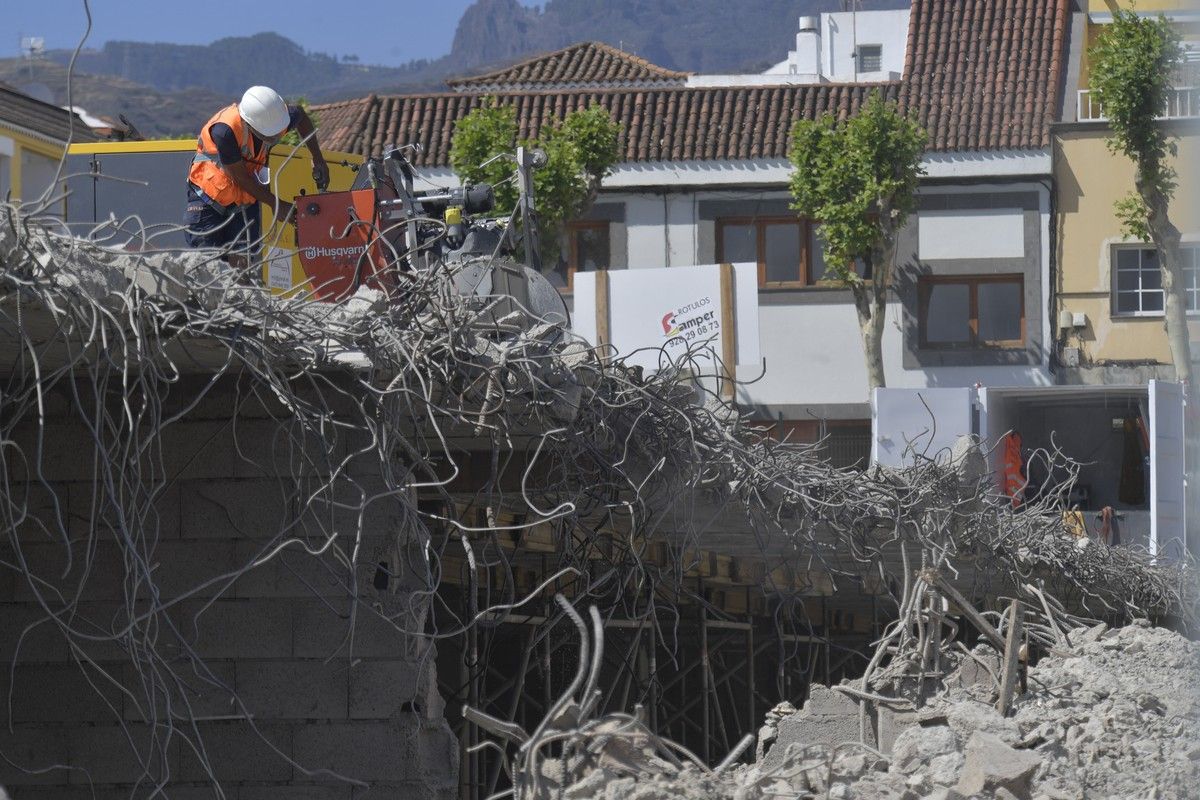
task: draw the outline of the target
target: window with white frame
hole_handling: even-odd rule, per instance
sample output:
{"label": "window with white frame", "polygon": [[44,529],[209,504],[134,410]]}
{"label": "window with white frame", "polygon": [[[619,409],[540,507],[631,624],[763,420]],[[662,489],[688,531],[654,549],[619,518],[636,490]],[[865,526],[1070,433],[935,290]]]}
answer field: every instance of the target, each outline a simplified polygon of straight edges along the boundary
{"label": "window with white frame", "polygon": [[[1114,247],[1113,260],[1113,315],[1158,316],[1164,314],[1164,294],[1162,289],[1160,260],[1158,250],[1152,247],[1133,245],[1123,245]],[[1192,313],[1200,311],[1200,246],[1184,246],[1180,251],[1187,312]]]}

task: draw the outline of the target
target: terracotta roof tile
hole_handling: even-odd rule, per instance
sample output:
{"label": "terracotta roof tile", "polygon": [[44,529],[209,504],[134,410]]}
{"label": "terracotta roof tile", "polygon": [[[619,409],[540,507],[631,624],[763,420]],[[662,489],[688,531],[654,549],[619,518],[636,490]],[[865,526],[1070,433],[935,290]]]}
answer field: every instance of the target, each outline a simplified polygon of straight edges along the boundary
{"label": "terracotta roof tile", "polygon": [[455,78],[445,81],[454,91],[517,91],[542,89],[554,86],[575,88],[683,85],[688,73],[665,69],[639,57],[600,42],[583,42],[553,52],[541,54],[501,69],[477,75]]}
{"label": "terracotta roof tile", "polygon": [[[897,96],[899,83],[876,85],[836,85],[739,88],[689,88],[630,90],[583,90],[571,92],[529,92],[492,95],[496,102],[516,107],[520,138],[536,138],[543,126],[573,111],[597,104],[605,108],[622,127],[624,161],[767,158],[786,158],[787,133],[794,118],[814,118],[827,110],[843,117],[856,110],[871,90],[880,89],[892,100]],[[387,145],[420,142],[424,151],[413,160],[420,166],[447,166],[454,122],[484,103],[489,96],[463,93],[371,97],[316,107],[320,123],[322,144],[331,149],[378,155]]]}
{"label": "terracotta roof tile", "polygon": [[900,94],[902,106],[913,109],[929,133],[931,150],[971,150],[1009,148],[1041,148],[1048,145],[1048,127],[1057,111],[1069,14],[1069,0],[914,0],[911,11],[907,58]]}
{"label": "terracotta roof tile", "polygon": [[[596,103],[605,108],[622,127],[623,160],[632,162],[690,160],[785,159],[792,121],[814,118],[828,112],[843,118],[855,111],[871,91],[878,90],[914,113],[930,135],[930,151],[1045,148],[1049,142],[1049,126],[1057,112],[1069,15],[1069,0],[913,0],[905,72],[901,81],[881,84],[829,84],[735,87],[551,88],[539,91],[494,92],[496,102],[516,107],[521,138],[533,138],[551,120]],[[481,92],[450,92],[408,96],[376,96],[317,107],[323,143],[330,148],[378,155],[386,145],[419,142],[425,150],[414,160],[421,166],[448,166],[453,123],[486,101]],[[590,44],[575,48],[579,52],[607,46]],[[538,59],[510,69],[526,69]]]}

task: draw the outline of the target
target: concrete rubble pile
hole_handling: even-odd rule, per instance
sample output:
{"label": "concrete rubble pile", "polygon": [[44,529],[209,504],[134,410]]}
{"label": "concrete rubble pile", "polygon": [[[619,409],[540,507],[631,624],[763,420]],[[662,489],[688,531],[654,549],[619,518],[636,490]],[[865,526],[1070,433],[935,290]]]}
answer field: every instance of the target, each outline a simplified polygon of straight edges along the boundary
{"label": "concrete rubble pile", "polygon": [[968,657],[951,658],[946,680],[923,701],[918,699],[907,712],[870,726],[871,745],[859,744],[859,703],[841,687],[814,686],[803,709],[776,709],[759,734],[759,758],[753,763],[714,773],[694,766],[673,770],[662,767],[632,774],[613,765],[586,773],[560,794],[572,800],[711,798],[758,800],[857,798],[879,800],[991,798],[998,800],[1179,799],[1193,797],[1200,782],[1200,647],[1179,635],[1141,620],[1120,629],[1097,627],[1068,632],[1071,647],[1045,656],[1027,670],[1025,691],[1017,694],[1007,717],[996,710],[1000,656],[988,645],[978,645]]}

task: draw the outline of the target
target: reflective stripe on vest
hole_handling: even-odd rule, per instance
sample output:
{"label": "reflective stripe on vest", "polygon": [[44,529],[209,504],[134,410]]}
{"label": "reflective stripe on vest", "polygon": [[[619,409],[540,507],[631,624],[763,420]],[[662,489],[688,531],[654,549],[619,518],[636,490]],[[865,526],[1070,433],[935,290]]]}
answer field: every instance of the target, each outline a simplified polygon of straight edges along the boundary
{"label": "reflective stripe on vest", "polygon": [[216,145],[210,134],[211,125],[223,123],[229,126],[238,142],[245,167],[252,177],[265,165],[269,156],[269,149],[264,146],[258,156],[254,153],[252,135],[248,127],[244,124],[235,103],[217,112],[202,128],[197,141],[197,148],[187,179],[216,203],[223,206],[253,204],[258,200],[238,185],[221,166]]}

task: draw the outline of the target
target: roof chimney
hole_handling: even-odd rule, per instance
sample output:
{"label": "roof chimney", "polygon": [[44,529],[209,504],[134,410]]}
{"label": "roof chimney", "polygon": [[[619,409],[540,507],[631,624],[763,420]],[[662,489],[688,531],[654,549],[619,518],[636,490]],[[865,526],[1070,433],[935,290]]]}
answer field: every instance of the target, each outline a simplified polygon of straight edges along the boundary
{"label": "roof chimney", "polygon": [[792,55],[792,72],[820,76],[820,53],[821,47],[819,27],[819,16],[801,16],[799,20],[799,31],[796,37],[796,48]]}

